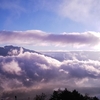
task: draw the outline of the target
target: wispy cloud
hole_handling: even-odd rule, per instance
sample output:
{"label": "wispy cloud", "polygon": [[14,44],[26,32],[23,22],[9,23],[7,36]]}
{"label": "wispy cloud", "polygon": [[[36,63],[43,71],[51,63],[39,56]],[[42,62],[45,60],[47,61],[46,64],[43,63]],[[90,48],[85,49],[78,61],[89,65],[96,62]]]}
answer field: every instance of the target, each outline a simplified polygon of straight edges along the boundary
{"label": "wispy cloud", "polygon": [[26,10],[21,4],[20,6],[20,2],[18,0],[13,2],[12,0],[7,1],[7,0],[6,1],[2,0],[0,2],[0,7],[1,9],[9,11],[12,15],[17,14],[15,15],[20,15],[21,13],[26,11]]}
{"label": "wispy cloud", "polygon": [[100,14],[99,9],[100,11],[100,7],[99,5],[100,1],[98,0],[94,1],[96,0],[87,0],[89,1],[85,0],[82,1],[78,0],[69,0],[65,1],[67,0],[62,0],[62,3],[60,3],[57,10],[58,14],[59,14],[64,17],[67,18],[68,18],[74,21],[84,23],[82,24],[86,24],[86,25],[91,27],[91,26],[96,28],[99,29],[98,24],[99,26],[100,21],[99,18]]}
{"label": "wispy cloud", "polygon": [[[13,0],[0,0],[0,10],[3,11],[1,12],[3,14],[3,16],[6,16],[4,17],[4,22],[2,23],[2,27],[4,25],[4,26],[6,28],[6,27],[9,27],[9,25],[10,25],[15,22],[14,22],[16,19],[19,19],[22,14],[26,13],[26,11],[27,11],[25,7],[23,7],[23,6],[19,0],[13,1]],[[3,13],[2,12],[3,12]],[[6,13],[5,12],[6,12]]]}

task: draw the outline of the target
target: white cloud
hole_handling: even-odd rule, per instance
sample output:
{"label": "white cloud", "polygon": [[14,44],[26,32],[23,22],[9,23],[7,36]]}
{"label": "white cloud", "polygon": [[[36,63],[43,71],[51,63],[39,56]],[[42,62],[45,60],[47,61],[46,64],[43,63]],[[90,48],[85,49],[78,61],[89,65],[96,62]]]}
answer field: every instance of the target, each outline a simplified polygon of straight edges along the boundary
{"label": "white cloud", "polygon": [[[21,52],[21,54],[17,55],[10,56],[6,56],[4,57],[0,56],[0,82],[2,83],[1,87],[3,88],[6,87],[6,89],[31,89],[41,89],[48,87],[53,89],[54,88],[64,87],[68,86],[72,88],[79,87],[92,87],[96,84],[94,84],[94,79],[96,83],[97,82],[100,81],[99,76],[100,78],[100,70],[99,65],[100,67],[100,63],[97,58],[97,60],[93,60],[91,56],[89,58],[89,52],[82,52],[79,51],[75,52],[66,52],[68,58],[71,57],[71,59],[66,59],[63,61],[58,60],[54,58],[49,57],[41,54],[29,52]],[[83,57],[84,53],[87,55],[82,61],[82,58],[80,57]],[[100,86],[99,84],[98,84],[97,85],[99,88]],[[99,54],[97,51],[97,55]],[[74,58],[73,60],[73,56],[74,54]],[[53,52],[52,55],[54,55]],[[86,60],[89,59],[91,60]],[[9,80],[8,82],[6,81]],[[93,83],[92,81],[93,79]],[[55,81],[55,85],[54,83]],[[6,84],[3,84],[4,83]],[[72,83],[74,84],[71,84]],[[46,84],[46,87],[45,86]]]}
{"label": "white cloud", "polygon": [[13,61],[6,63],[7,62],[2,62],[2,68],[4,72],[7,72],[12,74],[21,75],[21,69],[16,61],[13,60]]}
{"label": "white cloud", "polygon": [[66,74],[70,73],[69,72],[62,69],[59,69],[59,72],[64,72]]}
{"label": "white cloud", "polygon": [[18,53],[17,49],[13,49],[15,50],[10,50],[8,53],[8,55],[18,55]]}
{"label": "white cloud", "polygon": [[47,70],[50,69],[49,67],[44,64],[41,64],[37,63],[35,64],[41,68],[46,70],[47,68]]}
{"label": "white cloud", "polygon": [[71,0],[69,1],[63,0],[62,4],[60,5],[60,9],[59,14],[60,12],[63,16],[71,18],[72,20],[81,21],[86,21],[86,19],[87,19],[91,16],[89,15],[93,12],[90,12],[94,4],[93,1],[95,0],[87,0],[89,1],[85,0],[84,1],[76,0]]}
{"label": "white cloud", "polygon": [[56,35],[58,34],[52,34],[48,33],[38,30],[29,30],[31,31],[27,30],[29,31],[0,31],[0,40],[1,44],[21,44],[19,45],[23,44],[26,45],[24,44],[31,45],[43,45],[41,46],[45,45],[52,46],[50,45],[62,47],[64,46],[65,47],[71,46],[75,48],[79,47],[77,48],[84,47],[84,48],[91,47],[95,47],[95,46],[100,44],[100,35],[96,35],[100,33],[92,32],[74,33],[67,33]]}
{"label": "white cloud", "polygon": [[83,1],[77,0],[62,0],[62,3],[59,4],[57,11],[60,15],[66,18],[68,18],[74,21],[84,23],[88,26],[88,25],[96,28],[96,26],[99,30],[98,24],[99,26],[100,20],[99,21],[100,12],[99,14],[100,8],[99,4],[100,2],[99,0],[94,1],[96,0],[87,0],[89,1],[85,0],[81,0]]}

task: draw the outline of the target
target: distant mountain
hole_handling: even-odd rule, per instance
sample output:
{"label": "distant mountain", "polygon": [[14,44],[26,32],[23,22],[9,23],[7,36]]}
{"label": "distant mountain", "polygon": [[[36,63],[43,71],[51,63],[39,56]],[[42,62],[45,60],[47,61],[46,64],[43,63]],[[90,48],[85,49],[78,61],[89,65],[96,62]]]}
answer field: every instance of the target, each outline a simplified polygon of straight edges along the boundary
{"label": "distant mountain", "polygon": [[40,53],[33,50],[26,49],[22,47],[19,47],[10,45],[8,46],[0,47],[0,55],[3,56],[8,56],[9,54],[9,56],[13,54],[14,55],[18,55],[21,51],[22,48],[23,52],[22,50],[23,54],[25,52],[30,52],[35,53],[33,52],[38,53]]}

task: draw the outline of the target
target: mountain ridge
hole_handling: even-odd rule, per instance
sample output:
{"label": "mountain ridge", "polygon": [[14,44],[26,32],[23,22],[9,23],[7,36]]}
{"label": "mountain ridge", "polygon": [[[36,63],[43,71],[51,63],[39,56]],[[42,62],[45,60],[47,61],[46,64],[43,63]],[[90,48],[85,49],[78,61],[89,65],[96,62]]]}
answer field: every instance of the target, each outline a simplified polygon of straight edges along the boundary
{"label": "mountain ridge", "polygon": [[21,48],[23,49],[23,53],[26,52],[39,53],[40,55],[40,53],[33,50],[31,50],[21,47],[11,45],[6,45],[8,46],[0,47],[0,56],[11,56],[11,55],[10,51],[11,53],[14,49],[15,51],[14,50],[15,54],[13,55],[18,55],[20,52]]}

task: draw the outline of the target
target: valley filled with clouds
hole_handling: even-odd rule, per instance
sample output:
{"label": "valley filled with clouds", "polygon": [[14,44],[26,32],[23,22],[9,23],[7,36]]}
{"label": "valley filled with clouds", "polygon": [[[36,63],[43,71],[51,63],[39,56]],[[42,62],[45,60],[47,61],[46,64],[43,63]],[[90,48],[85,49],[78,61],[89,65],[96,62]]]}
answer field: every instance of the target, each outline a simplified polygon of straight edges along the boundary
{"label": "valley filled with clouds", "polygon": [[[83,93],[88,93],[91,95],[97,95],[100,93],[99,88],[100,90],[100,83],[99,85],[100,77],[100,56],[99,58],[100,52],[98,51],[77,51],[57,52],[47,52],[37,53],[39,52],[25,50],[25,49],[21,47],[19,48],[15,48],[12,46],[5,46],[3,49],[5,50],[10,49],[6,52],[8,52],[8,55],[5,56],[1,55],[0,58],[0,91],[19,91],[42,90],[48,90],[46,89],[53,90],[59,88],[68,88],[72,90],[73,89],[77,89]],[[93,91],[90,90],[92,89]]]}

